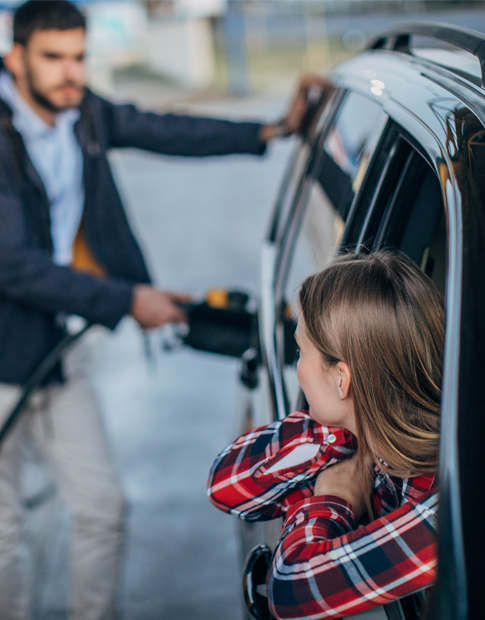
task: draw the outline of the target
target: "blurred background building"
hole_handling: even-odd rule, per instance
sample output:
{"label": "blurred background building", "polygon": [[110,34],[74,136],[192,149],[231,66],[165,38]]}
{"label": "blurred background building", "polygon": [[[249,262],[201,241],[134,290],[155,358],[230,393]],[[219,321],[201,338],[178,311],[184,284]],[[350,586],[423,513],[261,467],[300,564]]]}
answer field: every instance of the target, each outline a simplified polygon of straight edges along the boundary
{"label": "blurred background building", "polygon": [[[111,95],[116,77],[127,71],[138,71],[187,88],[229,90],[233,94],[244,94],[267,87],[287,88],[302,70],[325,71],[342,59],[363,48],[372,35],[399,19],[435,20],[438,11],[442,20],[466,24],[470,22],[468,12],[480,10],[484,5],[483,1],[449,0],[123,0],[119,1],[77,0],[87,13],[89,21],[89,63],[91,84],[99,91]],[[4,0],[0,5],[0,52],[5,52],[10,44],[11,11],[19,0]],[[461,19],[457,9],[464,11]]]}

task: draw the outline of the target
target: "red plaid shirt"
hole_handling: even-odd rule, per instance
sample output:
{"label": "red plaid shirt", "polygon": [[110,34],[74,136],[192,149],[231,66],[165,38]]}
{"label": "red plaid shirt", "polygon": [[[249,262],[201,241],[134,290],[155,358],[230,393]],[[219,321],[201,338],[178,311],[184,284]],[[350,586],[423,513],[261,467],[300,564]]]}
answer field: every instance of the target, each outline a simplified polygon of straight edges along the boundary
{"label": "red plaid shirt", "polygon": [[272,519],[281,516],[285,517],[283,532],[274,554],[267,580],[268,595],[271,612],[276,618],[307,619],[340,618],[386,603],[431,585],[435,579],[436,559],[436,516],[438,499],[434,475],[403,479],[391,476],[376,467],[373,498],[379,518],[368,524],[357,528],[351,505],[340,498],[331,496],[313,496],[314,481],[320,471],[353,454],[357,447],[355,437],[345,429],[324,427],[311,419],[307,412],[299,411],[271,425],[252,430],[238,438],[219,455],[211,470],[208,486],[209,497],[216,507],[248,521]]}

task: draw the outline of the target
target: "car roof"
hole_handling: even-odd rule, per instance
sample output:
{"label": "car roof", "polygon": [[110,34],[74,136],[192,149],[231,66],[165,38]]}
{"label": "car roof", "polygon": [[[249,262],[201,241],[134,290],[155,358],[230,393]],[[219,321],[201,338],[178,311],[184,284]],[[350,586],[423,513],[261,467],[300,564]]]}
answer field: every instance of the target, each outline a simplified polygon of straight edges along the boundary
{"label": "car roof", "polygon": [[[450,26],[441,26],[447,39],[429,47],[421,44],[421,33],[431,29],[431,37],[435,34],[429,25],[412,24],[392,30],[377,37],[366,51],[355,57],[342,63],[333,71],[332,76],[339,86],[358,91],[367,96],[373,98],[384,107],[386,99],[390,98],[395,102],[420,118],[424,108],[435,104],[438,96],[443,96],[445,90],[448,98],[453,98],[464,103],[473,109],[482,122],[485,123],[485,89],[483,85],[484,76],[482,72],[480,60],[485,71],[485,35],[467,29]],[[407,31],[419,33],[420,45],[412,48],[409,43],[410,37]],[[457,34],[459,46],[450,47],[449,41],[453,39]],[[406,37],[406,45],[398,43]]]}
{"label": "car roof", "polygon": [[469,53],[463,50],[449,49],[426,47],[422,47],[414,49],[412,54],[435,64],[449,69],[458,75],[469,79],[472,83],[480,85],[481,81],[481,73],[479,60]]}
{"label": "car roof", "polygon": [[[464,51],[476,57],[480,67],[480,84],[485,87],[485,35],[472,29],[440,23],[430,24],[420,22],[395,26],[372,40],[369,46],[370,49],[384,49],[409,53],[420,47],[419,41],[426,41],[426,47],[430,47],[430,42],[434,42],[431,47],[439,47],[435,54],[435,61],[439,64],[446,63],[446,51],[441,48],[447,48]],[[463,74],[463,67],[457,66],[453,59],[453,51],[449,57],[451,61],[450,67],[455,69],[458,73]],[[476,77],[476,71],[472,68],[469,74],[470,78]],[[442,56],[439,51],[445,51]]]}

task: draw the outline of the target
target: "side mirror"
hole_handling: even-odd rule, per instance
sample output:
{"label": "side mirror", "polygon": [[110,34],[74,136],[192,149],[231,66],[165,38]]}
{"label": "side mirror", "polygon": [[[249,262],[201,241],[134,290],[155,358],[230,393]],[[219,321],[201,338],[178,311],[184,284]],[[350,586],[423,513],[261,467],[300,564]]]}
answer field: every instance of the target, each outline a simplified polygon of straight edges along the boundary
{"label": "side mirror", "polygon": [[245,602],[249,613],[257,620],[272,620],[267,599],[265,582],[272,555],[270,548],[266,544],[261,544],[251,550],[247,557],[243,571],[243,590]]}

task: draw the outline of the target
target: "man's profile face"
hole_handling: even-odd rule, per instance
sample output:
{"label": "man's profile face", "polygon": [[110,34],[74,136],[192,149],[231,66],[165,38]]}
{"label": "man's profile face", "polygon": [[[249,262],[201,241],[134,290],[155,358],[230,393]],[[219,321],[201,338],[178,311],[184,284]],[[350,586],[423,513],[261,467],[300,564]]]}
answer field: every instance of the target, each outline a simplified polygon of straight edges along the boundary
{"label": "man's profile face", "polygon": [[39,104],[53,112],[57,112],[79,106],[84,94],[86,83],[85,52],[85,31],[82,27],[68,30],[42,30],[34,31],[25,47],[17,45],[13,53],[18,53],[18,60],[11,69],[17,82],[21,81],[33,99]]}

